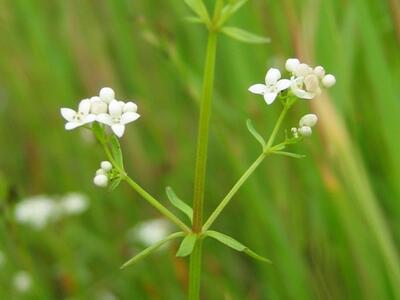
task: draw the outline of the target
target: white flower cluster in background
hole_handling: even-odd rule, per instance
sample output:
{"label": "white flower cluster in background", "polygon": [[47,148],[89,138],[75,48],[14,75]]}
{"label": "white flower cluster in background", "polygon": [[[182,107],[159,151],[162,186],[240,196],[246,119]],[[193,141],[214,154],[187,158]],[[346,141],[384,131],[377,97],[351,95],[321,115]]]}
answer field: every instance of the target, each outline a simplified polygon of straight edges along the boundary
{"label": "white flower cluster in background", "polygon": [[252,85],[249,89],[249,91],[255,94],[259,94],[263,96],[265,101],[268,105],[273,103],[278,95],[283,91],[289,89],[296,97],[303,99],[313,99],[321,93],[321,89],[332,87],[336,82],[335,77],[331,74],[327,74],[322,66],[318,66],[313,68],[306,64],[301,62],[296,58],[291,58],[287,60],[285,65],[286,69],[290,74],[290,79],[281,79],[281,73],[278,69],[272,68],[268,70],[265,79],[265,84],[258,84]]}
{"label": "white flower cluster in background", "polygon": [[107,187],[109,182],[109,175],[112,169],[113,168],[111,163],[108,161],[102,161],[100,165],[100,169],[97,170],[94,178],[93,181],[96,186],[103,187]]}
{"label": "white flower cluster in background", "polygon": [[17,291],[20,293],[24,293],[30,290],[32,286],[32,278],[30,274],[26,271],[19,271],[14,275],[13,280],[13,285],[16,291]]}
{"label": "white flower cluster in background", "polygon": [[139,223],[128,231],[127,236],[129,241],[135,242],[139,242],[146,246],[150,246],[154,244],[168,236],[172,231],[171,224],[165,219],[159,218],[161,219],[155,219],[146,221]]}
{"label": "white flower cluster in background", "polygon": [[84,99],[79,103],[77,111],[69,108],[61,108],[61,114],[67,122],[65,126],[65,130],[71,130],[81,126],[89,124],[95,121],[110,126],[113,133],[119,137],[123,136],[125,129],[125,125],[138,119],[140,116],[137,112],[137,105],[131,101],[127,102],[116,100],[114,90],[108,87],[104,87],[99,91],[99,96],[95,96],[89,99]]}
{"label": "white flower cluster in background", "polygon": [[291,133],[292,132],[294,137],[298,139],[299,135],[305,137],[311,136],[312,132],[312,127],[314,127],[318,121],[318,117],[314,114],[307,114],[302,117],[299,122],[299,126],[298,128],[294,127],[291,129]]}
{"label": "white flower cluster in background", "polygon": [[88,199],[85,195],[78,193],[70,193],[60,197],[52,197],[45,195],[38,195],[24,199],[16,205],[14,213],[16,221],[21,224],[29,225],[37,230],[43,229],[48,224],[59,220],[63,217],[71,215],[77,215],[83,213],[88,207],[89,203]]}

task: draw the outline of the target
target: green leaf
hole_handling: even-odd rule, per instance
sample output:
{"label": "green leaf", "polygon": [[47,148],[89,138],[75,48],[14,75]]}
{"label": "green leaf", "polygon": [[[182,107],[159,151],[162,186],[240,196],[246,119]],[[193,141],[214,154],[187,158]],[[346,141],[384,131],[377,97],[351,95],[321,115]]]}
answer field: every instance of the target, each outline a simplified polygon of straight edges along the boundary
{"label": "green leaf", "polygon": [[124,169],[123,162],[123,158],[120,144],[117,137],[114,135],[112,135],[110,141],[112,154],[116,164],[117,164],[116,168],[117,167],[122,170]]}
{"label": "green leaf", "polygon": [[269,43],[270,39],[268,38],[259,36],[242,29],[234,27],[223,27],[221,31],[228,36],[245,43],[251,43],[258,44]]}
{"label": "green leaf", "polygon": [[270,260],[259,255],[252,251],[247,247],[241,243],[229,236],[215,231],[207,231],[203,234],[210,237],[215,239],[233,249],[244,253],[256,259],[264,262],[271,263],[271,261]]}
{"label": "green leaf", "polygon": [[202,0],[184,0],[187,5],[191,8],[193,12],[197,14],[203,21],[203,22],[208,23],[210,22],[210,18],[207,9]]}
{"label": "green leaf", "polygon": [[118,187],[122,180],[122,178],[120,177],[113,179],[110,186],[109,187],[109,191],[113,191],[114,190]]}
{"label": "green leaf", "polygon": [[275,154],[282,155],[295,158],[300,158],[298,159],[306,157],[306,155],[303,155],[289,152],[281,151],[274,151],[273,153]]}
{"label": "green leaf", "polygon": [[187,22],[201,24],[199,23],[204,23],[203,19],[200,18],[195,16],[188,16],[184,18]]}
{"label": "green leaf", "polygon": [[191,222],[192,222],[193,216],[193,209],[187,204],[180,199],[175,193],[172,188],[168,186],[167,188],[166,186],[166,193],[168,198],[173,205],[187,215]]}
{"label": "green leaf", "polygon": [[250,119],[248,119],[246,124],[249,131],[262,146],[264,148],[266,145],[266,143],[263,137],[257,132],[252,123]]}
{"label": "green leaf", "polygon": [[219,25],[223,25],[226,21],[240,9],[248,0],[240,0],[233,3],[227,4],[223,9],[221,14],[221,18],[219,24]]}
{"label": "green leaf", "polygon": [[92,130],[96,138],[100,143],[104,143],[104,130],[102,126],[99,123],[95,122],[92,125]]}
{"label": "green leaf", "polygon": [[169,241],[180,237],[182,237],[186,234],[183,232],[178,232],[168,236],[162,240],[151,246],[140,252],[140,253],[136,255],[121,266],[121,270],[129,266],[146,257],[152,253],[164,244]]}
{"label": "green leaf", "polygon": [[187,256],[191,254],[193,250],[197,239],[197,235],[190,233],[192,234],[188,234],[183,240],[176,254],[177,257],[183,257]]}

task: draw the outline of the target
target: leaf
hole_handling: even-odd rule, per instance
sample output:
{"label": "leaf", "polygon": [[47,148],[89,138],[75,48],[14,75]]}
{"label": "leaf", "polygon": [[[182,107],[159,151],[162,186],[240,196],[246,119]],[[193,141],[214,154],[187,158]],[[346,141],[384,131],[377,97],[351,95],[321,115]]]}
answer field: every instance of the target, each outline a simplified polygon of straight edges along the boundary
{"label": "leaf", "polygon": [[104,130],[102,126],[99,123],[95,122],[92,125],[92,130],[96,138],[100,143],[104,143]]}
{"label": "leaf", "polygon": [[235,27],[223,27],[221,31],[228,36],[233,38],[239,41],[247,43],[261,44],[270,42],[269,38],[259,36],[242,29]]}
{"label": "leaf", "polygon": [[210,22],[210,18],[206,7],[205,6],[202,0],[184,0],[187,5],[191,8],[193,12],[197,14],[205,23],[209,23]]}
{"label": "leaf", "polygon": [[275,154],[282,155],[295,158],[300,158],[298,159],[306,157],[306,155],[298,154],[289,152],[279,151],[274,151],[273,153]]}
{"label": "leaf", "polygon": [[266,143],[264,139],[256,130],[253,126],[253,125],[250,119],[248,119],[246,123],[249,131],[262,146],[264,148],[266,145]]}
{"label": "leaf", "polygon": [[204,234],[219,241],[224,244],[233,249],[238,251],[243,252],[251,257],[256,259],[267,263],[271,263],[272,262],[268,259],[263,257],[257,254],[241,243],[229,236],[215,231],[206,231]]}
{"label": "leaf", "polygon": [[191,254],[193,250],[197,239],[197,235],[190,233],[192,234],[188,234],[183,240],[176,254],[177,257],[183,257],[187,256]]}
{"label": "leaf", "polygon": [[173,205],[184,213],[188,216],[191,222],[192,222],[193,216],[193,209],[187,204],[180,199],[175,193],[172,188],[168,186],[167,188],[166,186],[166,193],[168,198]]}
{"label": "leaf", "polygon": [[223,9],[221,15],[222,15],[220,20],[219,24],[222,25],[233,15],[249,0],[240,0],[233,3],[227,4]]}
{"label": "leaf", "polygon": [[122,178],[120,177],[113,179],[111,185],[109,187],[109,191],[113,191],[114,190],[118,187],[122,180]]}
{"label": "leaf", "polygon": [[112,135],[110,141],[112,154],[116,164],[117,164],[116,168],[117,167],[122,170],[124,169],[123,162],[123,158],[120,144],[116,136]]}
{"label": "leaf", "polygon": [[186,234],[183,232],[178,232],[168,236],[162,240],[147,248],[142,251],[126,262],[121,266],[121,270],[129,266],[146,257],[152,253],[164,244],[169,241],[180,237],[182,237]]}
{"label": "leaf", "polygon": [[201,23],[205,23],[204,22],[201,18],[194,16],[188,16],[184,18],[187,22],[193,23],[197,23],[197,24]]}

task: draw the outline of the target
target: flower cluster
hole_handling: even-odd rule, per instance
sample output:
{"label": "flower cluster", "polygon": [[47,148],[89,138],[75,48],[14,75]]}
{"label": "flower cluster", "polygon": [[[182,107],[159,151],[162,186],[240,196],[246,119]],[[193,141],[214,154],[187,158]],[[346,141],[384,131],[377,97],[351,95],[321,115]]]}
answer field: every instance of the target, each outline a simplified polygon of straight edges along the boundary
{"label": "flower cluster", "polygon": [[95,178],[94,176],[93,182],[96,186],[103,187],[107,187],[109,181],[110,173],[111,172],[113,167],[111,163],[108,161],[102,161],[100,164],[100,168],[96,171]]}
{"label": "flower cluster", "polygon": [[137,112],[137,105],[132,102],[126,102],[116,100],[114,91],[110,87],[105,87],[100,90],[99,95],[92,97],[89,99],[84,99],[79,103],[77,111],[69,108],[61,108],[61,114],[66,121],[65,129],[70,130],[89,124],[96,121],[105,125],[109,126],[115,135],[122,137],[124,133],[126,125],[138,119],[140,116]]}
{"label": "flower cluster", "polygon": [[273,103],[278,95],[283,91],[289,89],[296,97],[303,99],[313,99],[321,93],[321,88],[328,88],[332,86],[337,82],[335,78],[332,74],[327,74],[322,66],[318,66],[313,68],[295,58],[291,58],[287,60],[285,65],[286,69],[290,74],[290,79],[281,79],[281,73],[278,69],[272,68],[268,70],[265,79],[265,84],[258,84],[252,85],[249,89],[250,92],[262,95],[268,105]]}
{"label": "flower cluster", "polygon": [[302,117],[299,122],[299,126],[298,128],[294,127],[290,130],[295,138],[299,138],[299,135],[305,137],[311,136],[312,132],[312,127],[314,127],[318,121],[318,117],[314,114],[307,114]]}
{"label": "flower cluster", "polygon": [[18,203],[15,208],[15,220],[19,223],[29,225],[38,230],[42,229],[49,223],[57,221],[65,216],[79,214],[85,211],[88,206],[88,199],[85,195],[77,193],[69,193],[59,199],[56,197],[52,197],[45,195],[39,195],[27,198]]}

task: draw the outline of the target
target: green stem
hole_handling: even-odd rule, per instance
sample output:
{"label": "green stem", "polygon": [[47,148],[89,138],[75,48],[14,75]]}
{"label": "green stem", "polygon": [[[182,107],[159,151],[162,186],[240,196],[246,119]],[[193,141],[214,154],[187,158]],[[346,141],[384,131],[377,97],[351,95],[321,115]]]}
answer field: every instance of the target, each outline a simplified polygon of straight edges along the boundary
{"label": "green stem", "polygon": [[156,199],[152,196],[138,184],[127,175],[125,171],[120,169],[116,163],[106,143],[102,143],[105,152],[108,159],[112,162],[113,166],[117,169],[123,179],[137,192],[150,204],[158,210],[163,215],[174,223],[184,231],[187,232],[191,232],[191,229],[172,213]]}
{"label": "green stem", "polygon": [[199,298],[200,291],[201,275],[201,269],[202,247],[202,239],[198,239],[196,243],[195,247],[190,257],[190,266],[189,281],[189,285],[188,300],[198,300]]}
{"label": "green stem", "polygon": [[286,116],[287,112],[291,106],[291,104],[285,104],[285,105],[280,115],[268,141],[262,153],[252,164],[245,172],[236,183],[228,193],[223,199],[205,223],[203,227],[203,232],[209,229],[217,218],[228,204],[236,193],[240,188],[253,173],[265,158],[266,157],[271,154],[271,147],[275,140],[277,134],[280,128],[284,118]]}
{"label": "green stem", "polygon": [[193,209],[194,213],[193,218],[193,232],[200,232],[202,225],[203,206],[204,198],[204,189],[206,172],[207,150],[208,146],[209,126],[211,111],[212,97],[214,77],[215,62],[217,43],[217,32],[210,31],[208,39],[207,53],[206,58],[204,74],[200,114],[198,133],[197,148],[194,185],[194,192]]}

